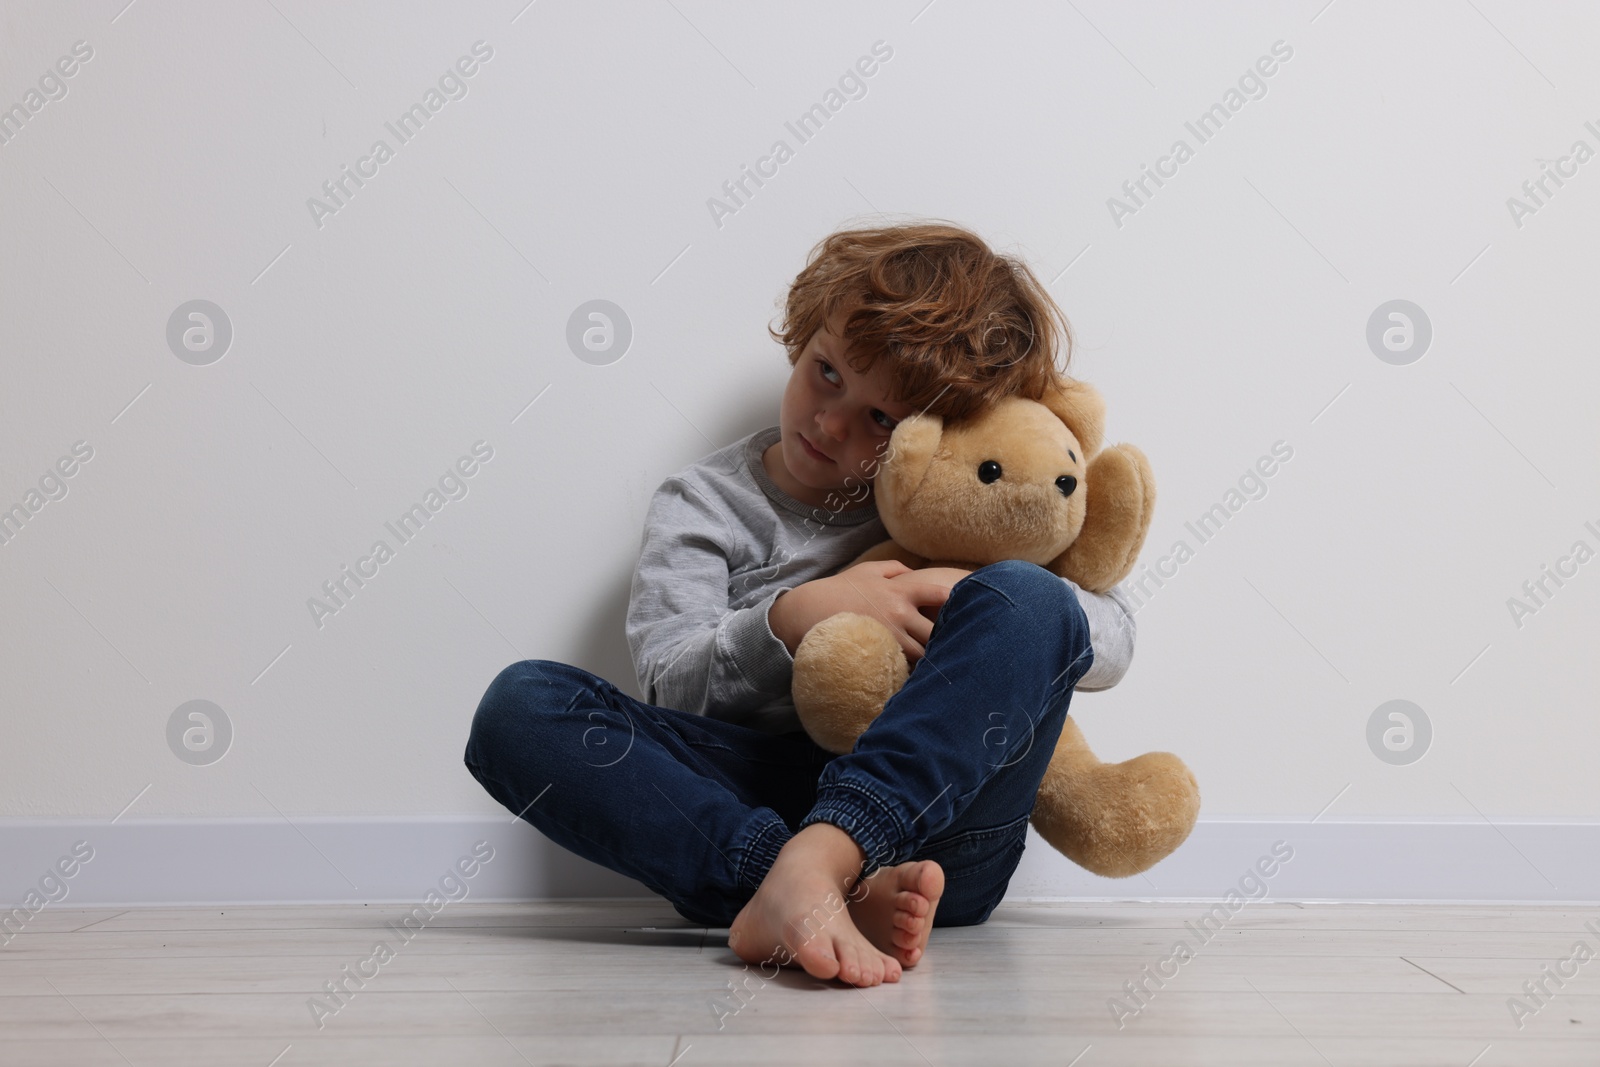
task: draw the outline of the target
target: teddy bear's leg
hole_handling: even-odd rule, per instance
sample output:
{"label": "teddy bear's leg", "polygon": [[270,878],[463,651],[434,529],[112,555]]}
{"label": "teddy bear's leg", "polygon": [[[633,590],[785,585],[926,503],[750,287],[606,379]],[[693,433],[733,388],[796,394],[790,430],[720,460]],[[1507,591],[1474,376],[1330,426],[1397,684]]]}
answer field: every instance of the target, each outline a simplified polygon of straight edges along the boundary
{"label": "teddy bear's leg", "polygon": [[1200,803],[1198,785],[1185,763],[1169,752],[1148,753],[1118,764],[1103,764],[1088,747],[1080,730],[1069,714],[1041,785],[1031,822],[1044,839],[1076,863],[1095,874],[1118,879],[1144,872],[1176,849],[1187,838],[1196,821]]}
{"label": "teddy bear's leg", "polygon": [[844,611],[812,626],[795,651],[791,691],[801,723],[817,746],[838,754],[850,752],[861,733],[878,717],[890,697],[906,684],[910,671],[908,661],[892,631],[874,618]]}

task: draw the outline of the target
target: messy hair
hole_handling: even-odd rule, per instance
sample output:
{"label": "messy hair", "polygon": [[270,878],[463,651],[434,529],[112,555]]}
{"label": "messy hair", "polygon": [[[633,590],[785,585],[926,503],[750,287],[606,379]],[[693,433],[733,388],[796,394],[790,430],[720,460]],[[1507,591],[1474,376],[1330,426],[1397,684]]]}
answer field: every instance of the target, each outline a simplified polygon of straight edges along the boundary
{"label": "messy hair", "polygon": [[1036,400],[1064,377],[1072,346],[1071,327],[1053,298],[1019,257],[995,253],[976,233],[943,221],[837,231],[817,243],[789,290],[780,330],[768,330],[785,348],[792,367],[815,333],[842,311],[841,333],[852,368],[869,375],[880,359],[888,359],[897,401],[954,422],[1003,397],[1017,395]]}

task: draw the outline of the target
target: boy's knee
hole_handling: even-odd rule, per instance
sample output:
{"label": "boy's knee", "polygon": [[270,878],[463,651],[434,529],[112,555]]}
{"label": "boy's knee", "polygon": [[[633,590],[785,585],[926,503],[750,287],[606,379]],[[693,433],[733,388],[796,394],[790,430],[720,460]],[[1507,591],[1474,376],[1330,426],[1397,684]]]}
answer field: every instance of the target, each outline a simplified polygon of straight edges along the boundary
{"label": "boy's knee", "polygon": [[1019,638],[1037,640],[1046,637],[1068,655],[1068,669],[1080,668],[1079,675],[1088,669],[1087,663],[1092,654],[1088,622],[1074,585],[1043,566],[1022,560],[1003,560],[981,568],[968,575],[1003,596],[1016,609]]}
{"label": "boy's knee", "polygon": [[538,715],[553,708],[564,708],[571,703],[575,685],[582,683],[570,675],[575,669],[566,664],[540,659],[529,659],[516,662],[504,668],[489,685],[473,717],[467,748],[469,764],[474,750],[505,743],[509,734],[524,731],[535,725]]}
{"label": "boy's knee", "polygon": [[540,659],[526,659],[511,664],[503,669],[491,683],[484,697],[485,702],[509,699],[522,706],[547,707],[552,701],[564,698],[569,701],[572,693],[589,684],[592,679],[588,672],[564,663]]}
{"label": "boy's knee", "polygon": [[968,576],[999,592],[1014,605],[1034,619],[1063,618],[1070,624],[1082,625],[1086,634],[1086,622],[1073,587],[1066,580],[1040,565],[1020,560],[1003,560],[980,568]]}
{"label": "boy's knee", "polygon": [[1029,599],[1039,595],[1049,596],[1053,586],[1063,586],[1063,580],[1043,566],[1025,560],[1007,559],[990,564],[975,570],[969,577],[979,578],[982,583],[999,590],[1018,600]]}

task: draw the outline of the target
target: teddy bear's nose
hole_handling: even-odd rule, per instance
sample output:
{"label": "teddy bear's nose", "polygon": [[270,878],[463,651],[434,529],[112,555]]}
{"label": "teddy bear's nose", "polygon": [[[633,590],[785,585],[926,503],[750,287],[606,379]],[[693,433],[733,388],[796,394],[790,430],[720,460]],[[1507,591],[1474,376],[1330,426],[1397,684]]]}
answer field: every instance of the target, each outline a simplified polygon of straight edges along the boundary
{"label": "teddy bear's nose", "polygon": [[1077,479],[1071,475],[1062,475],[1056,479],[1055,483],[1057,487],[1065,497],[1070,497],[1077,487]]}

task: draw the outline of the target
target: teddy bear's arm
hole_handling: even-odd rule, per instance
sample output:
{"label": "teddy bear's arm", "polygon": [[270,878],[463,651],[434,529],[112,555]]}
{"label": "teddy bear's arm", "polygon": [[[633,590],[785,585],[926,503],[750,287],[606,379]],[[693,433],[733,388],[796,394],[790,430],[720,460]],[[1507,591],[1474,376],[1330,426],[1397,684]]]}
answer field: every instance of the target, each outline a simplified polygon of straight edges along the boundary
{"label": "teddy bear's arm", "polygon": [[1087,474],[1088,496],[1084,526],[1075,542],[1048,567],[1052,572],[1068,578],[1090,592],[1105,593],[1131,572],[1149,529],[1155,500],[1155,485],[1151,468],[1143,452],[1131,444],[1121,444],[1104,449],[1092,458]]}
{"label": "teddy bear's arm", "polygon": [[862,553],[847,566],[853,566],[860,563],[881,560],[897,560],[914,569],[920,569],[928,563],[927,559],[911,552],[891,539],[880,543]]}

